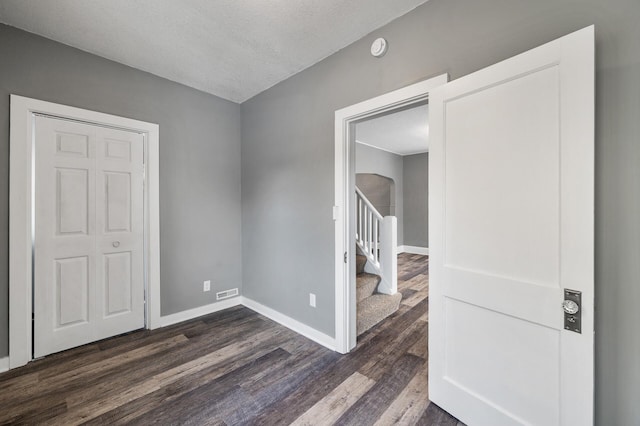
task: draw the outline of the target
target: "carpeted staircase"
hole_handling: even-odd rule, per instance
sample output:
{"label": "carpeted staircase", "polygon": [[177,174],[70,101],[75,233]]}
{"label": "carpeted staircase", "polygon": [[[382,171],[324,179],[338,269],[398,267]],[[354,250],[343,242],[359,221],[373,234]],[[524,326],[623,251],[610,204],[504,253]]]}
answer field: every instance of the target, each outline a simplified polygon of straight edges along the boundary
{"label": "carpeted staircase", "polygon": [[377,275],[364,272],[364,268],[367,261],[366,256],[357,254],[356,257],[356,284],[357,306],[357,334],[360,335],[384,319],[398,310],[403,295],[399,292],[393,295],[377,293],[377,288],[381,278]]}

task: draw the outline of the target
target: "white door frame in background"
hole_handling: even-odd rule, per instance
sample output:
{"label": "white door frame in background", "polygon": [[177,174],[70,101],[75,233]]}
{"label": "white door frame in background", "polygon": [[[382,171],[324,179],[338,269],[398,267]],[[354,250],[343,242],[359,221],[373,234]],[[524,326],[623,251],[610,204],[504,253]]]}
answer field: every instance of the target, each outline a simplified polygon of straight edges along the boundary
{"label": "white door frame in background", "polygon": [[19,96],[11,94],[10,127],[10,182],[9,223],[10,227],[9,252],[9,369],[24,365],[32,359],[32,201],[34,172],[33,168],[35,115],[39,114],[141,133],[145,140],[145,180],[144,187],[145,255],[146,327],[152,329],[160,326],[160,271],[159,234],[159,125]]}
{"label": "white door frame in background", "polygon": [[354,128],[355,122],[383,113],[412,105],[427,100],[429,91],[448,82],[448,74],[444,74],[431,78],[336,111],[335,116],[335,202],[333,216],[335,223],[335,343],[337,352],[346,353],[356,346],[355,289],[351,289],[349,285],[352,266],[355,265],[355,252],[349,248],[355,246],[355,238],[351,233],[349,203],[351,178],[349,172],[351,158],[350,151],[351,142],[354,137]]}

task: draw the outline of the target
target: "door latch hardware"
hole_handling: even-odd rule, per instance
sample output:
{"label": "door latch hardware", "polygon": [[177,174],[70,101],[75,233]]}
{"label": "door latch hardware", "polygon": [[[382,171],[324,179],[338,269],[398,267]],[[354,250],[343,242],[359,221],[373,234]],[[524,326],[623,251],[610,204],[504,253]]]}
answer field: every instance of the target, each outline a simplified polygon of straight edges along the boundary
{"label": "door latch hardware", "polygon": [[347,261],[347,252],[344,252],[344,262],[346,265]]}
{"label": "door latch hardware", "polygon": [[564,292],[564,299],[562,306],[564,313],[564,326],[565,330],[581,333],[581,313],[582,309],[581,300],[581,292],[573,290],[565,289]]}

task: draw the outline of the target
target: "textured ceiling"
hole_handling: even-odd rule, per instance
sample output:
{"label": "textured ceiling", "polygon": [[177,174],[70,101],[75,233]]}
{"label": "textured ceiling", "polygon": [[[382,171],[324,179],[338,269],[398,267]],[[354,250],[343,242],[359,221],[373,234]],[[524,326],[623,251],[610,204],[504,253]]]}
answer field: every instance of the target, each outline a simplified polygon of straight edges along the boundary
{"label": "textured ceiling", "polygon": [[356,141],[362,143],[400,155],[409,155],[428,151],[428,138],[429,134],[428,115],[428,105],[424,105],[393,113],[356,124]]}
{"label": "textured ceiling", "polygon": [[0,0],[0,22],[5,23],[230,100],[241,102],[308,67],[421,4],[427,0],[116,0]]}

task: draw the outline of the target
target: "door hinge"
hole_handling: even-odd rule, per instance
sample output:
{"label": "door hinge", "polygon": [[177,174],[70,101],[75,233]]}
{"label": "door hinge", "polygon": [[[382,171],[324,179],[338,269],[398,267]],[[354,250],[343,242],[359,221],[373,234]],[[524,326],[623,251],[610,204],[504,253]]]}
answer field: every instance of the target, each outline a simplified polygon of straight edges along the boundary
{"label": "door hinge", "polygon": [[347,252],[344,252],[344,262],[346,265],[347,261]]}

